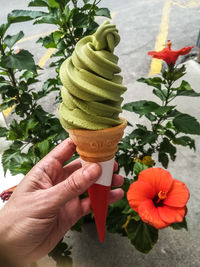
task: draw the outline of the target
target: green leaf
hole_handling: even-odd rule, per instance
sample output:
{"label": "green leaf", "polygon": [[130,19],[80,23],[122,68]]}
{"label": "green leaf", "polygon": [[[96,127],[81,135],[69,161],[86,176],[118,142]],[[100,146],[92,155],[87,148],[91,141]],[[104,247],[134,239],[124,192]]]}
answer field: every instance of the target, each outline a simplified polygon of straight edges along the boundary
{"label": "green leaf", "polygon": [[95,13],[96,16],[103,16],[109,18],[111,18],[111,16],[110,12],[108,8],[99,8]]}
{"label": "green leaf", "polygon": [[47,1],[43,0],[35,0],[30,2],[29,2],[28,6],[30,7],[33,6],[48,7],[48,5]]}
{"label": "green leaf", "polygon": [[173,69],[172,75],[173,81],[175,81],[179,79],[180,78],[185,75],[186,71],[186,69],[185,65],[183,65],[179,68],[177,68],[177,67]]}
{"label": "green leaf", "polygon": [[8,132],[8,129],[4,127],[0,127],[0,137],[6,137]]}
{"label": "green leaf", "polygon": [[26,120],[21,120],[19,123],[15,120],[14,119],[10,125],[9,135],[8,136],[9,140],[22,140],[26,139],[29,135],[29,131],[35,128],[38,123],[39,122],[32,119],[28,119],[30,120],[24,119]]}
{"label": "green leaf", "polygon": [[15,97],[17,95],[18,91],[19,90],[15,87],[10,85],[2,85],[4,86],[0,86],[0,93],[3,94],[4,94],[9,97]]}
{"label": "green leaf", "polygon": [[69,22],[68,21],[70,18],[71,14],[72,14],[70,9],[68,5],[66,5],[64,9],[63,13],[65,17],[65,22]]}
{"label": "green leaf", "polygon": [[39,11],[22,10],[13,10],[12,12],[8,14],[8,21],[11,23],[15,23],[27,21],[32,20],[37,18],[48,14],[48,13],[43,12]]}
{"label": "green leaf", "polygon": [[188,231],[187,223],[186,218],[185,216],[183,220],[183,221],[179,223],[174,223],[169,226],[171,227],[175,230],[179,230],[184,228],[184,229]]}
{"label": "green leaf", "polygon": [[193,117],[187,114],[183,114],[183,113],[177,116],[173,119],[173,123],[176,128],[179,132],[182,132],[188,134],[200,135],[200,125],[196,118]]}
{"label": "green leaf", "polygon": [[[32,160],[31,159],[27,159],[27,155],[23,154],[22,162],[21,160],[19,163],[19,161],[14,164],[16,164],[16,168],[13,170],[11,170],[11,171],[13,175],[21,173],[25,175],[33,168],[34,164]],[[15,159],[14,162],[16,161]],[[24,159],[25,157],[25,161]]]}
{"label": "green leaf", "polygon": [[[182,113],[175,109],[172,110],[167,114],[169,119],[169,117],[175,117],[181,114],[182,114]],[[166,124],[166,127],[170,126],[172,127],[170,128],[174,128],[173,122],[171,121],[170,121],[168,126]]]}
{"label": "green leaf", "polygon": [[154,111],[155,114],[160,115],[164,115],[162,114],[167,113],[173,109],[174,109],[175,106],[161,106],[159,107],[155,110]]}
{"label": "green leaf", "polygon": [[89,17],[85,14],[78,11],[80,10],[76,9],[75,10],[73,16],[73,22],[72,22],[74,27],[81,28],[86,28],[88,24],[89,20]]}
{"label": "green leaf", "polygon": [[172,90],[176,91],[178,97],[179,96],[188,96],[195,97],[200,96],[200,93],[198,93],[193,90],[188,82],[183,80],[181,84],[178,88],[175,88]]}
{"label": "green leaf", "polygon": [[163,101],[166,99],[165,94],[164,95],[163,90],[157,89],[153,89],[153,94],[155,95]]}
{"label": "green leaf", "polygon": [[142,163],[140,163],[137,159],[134,165],[133,170],[136,176],[138,176],[140,172],[148,168],[148,166]]}
{"label": "green leaf", "polygon": [[46,48],[55,48],[57,47],[54,37],[54,33],[52,33],[48,36],[42,37],[37,40],[37,43],[42,43],[42,45]]}
{"label": "green leaf", "polygon": [[152,122],[157,120],[157,117],[155,116],[151,113],[147,114],[145,114],[145,117]]}
{"label": "green leaf", "polygon": [[164,83],[165,82],[161,79],[163,78],[157,77],[153,77],[155,78],[141,78],[136,81],[141,82],[142,82],[154,87],[155,87],[160,90],[161,90],[161,86],[163,82]]}
{"label": "green leaf", "polygon": [[73,231],[76,230],[74,231],[82,232],[82,227],[84,223],[84,218],[82,217],[83,218],[79,219],[77,223],[73,225],[70,229]]}
{"label": "green leaf", "polygon": [[10,170],[11,174],[14,175],[21,173],[25,175],[33,166],[32,160],[25,154],[20,151],[18,147],[14,149],[14,147],[4,151],[4,152],[2,156],[2,163],[4,171],[4,175],[5,175],[7,170]]}
{"label": "green leaf", "polygon": [[158,104],[152,101],[142,100],[139,101],[131,102],[124,105],[123,108],[124,109],[129,111],[134,112],[141,115],[141,116],[145,114],[149,113],[155,110],[159,107],[161,107]]}
{"label": "green leaf", "polygon": [[20,151],[21,147],[25,144],[24,143],[18,140],[15,141],[11,143],[13,144],[11,144],[9,149],[11,149],[15,151]]}
{"label": "green leaf", "polygon": [[48,256],[53,258],[53,259],[57,264],[57,266],[67,266],[71,267],[72,265],[72,259],[69,255],[71,254],[71,247],[69,247],[64,241],[63,243],[63,238],[48,255]]}
{"label": "green leaf", "polygon": [[[71,0],[55,0],[58,4],[62,6],[63,4],[63,6],[67,5],[70,1]],[[47,0],[47,1],[48,1],[49,0]],[[78,0],[76,0],[76,1],[77,1]]]}
{"label": "green leaf", "polygon": [[161,141],[159,151],[162,153],[168,153],[170,156],[171,160],[173,160],[174,161],[176,157],[176,147],[171,144],[169,139],[164,137],[162,143]]}
{"label": "green leaf", "polygon": [[163,151],[159,151],[158,160],[166,169],[168,167],[169,159],[167,154],[162,152]]}
{"label": "green leaf", "polygon": [[140,221],[141,219],[139,215],[136,211],[132,210],[131,215],[131,219],[134,219],[136,221]]}
{"label": "green leaf", "polygon": [[0,26],[0,37],[3,38],[3,37],[10,25],[9,21],[8,23],[2,24]]}
{"label": "green leaf", "polygon": [[[141,116],[145,115],[149,114],[148,115],[152,112],[158,115],[161,115],[170,111],[175,107],[173,106],[161,106],[154,102],[153,101],[141,100],[142,101],[137,101],[125,104],[122,108],[129,111],[134,112],[140,115]],[[154,118],[153,119],[154,121]]]}
{"label": "green leaf", "polygon": [[59,44],[58,43],[63,35],[64,34],[60,31],[56,31],[54,32],[53,33],[53,37],[55,44]]}
{"label": "green leaf", "polygon": [[38,121],[35,121],[35,120],[31,118],[32,119],[27,120],[27,119],[25,120],[20,122],[20,125],[23,130],[24,134],[24,139],[28,137],[29,133],[29,131],[34,129],[36,126],[37,124],[38,126]]}
{"label": "green leaf", "polygon": [[47,139],[37,144],[38,150],[39,148],[41,158],[42,158],[48,154],[49,153],[50,145],[48,140]]}
{"label": "green leaf", "polygon": [[119,207],[115,207],[114,205],[113,209],[111,206],[108,213],[106,225],[107,226],[107,230],[111,233],[119,233],[123,234],[124,230],[123,226],[125,223],[127,219],[127,215],[122,213],[122,209]]}
{"label": "green leaf", "polygon": [[15,119],[11,122],[9,131],[8,135],[8,139],[11,140],[16,140],[20,139],[23,135],[23,132],[21,128],[19,123],[15,120]]}
{"label": "green leaf", "polygon": [[140,141],[141,144],[145,144],[150,143],[150,144],[155,142],[158,136],[157,135],[157,134],[151,131],[140,129],[142,128],[137,128],[139,129],[136,129],[130,134],[130,138],[133,139],[135,138]]}
{"label": "green leaf", "polygon": [[5,150],[2,155],[2,164],[4,172],[4,176],[9,168],[10,170],[11,161],[15,156],[17,153],[18,152],[11,150],[13,149],[7,149],[9,150]]}
{"label": "green leaf", "polygon": [[85,30],[84,36],[90,35],[94,33],[97,29],[99,26],[100,25],[95,22],[96,21],[90,20],[89,24],[86,31]]}
{"label": "green leaf", "polygon": [[36,72],[36,66],[34,61],[33,56],[29,51],[25,50],[21,50],[19,53],[12,55],[6,56],[2,56],[2,63],[3,67],[8,68],[16,69],[21,70],[25,69],[28,70],[35,72]]}
{"label": "green leaf", "polygon": [[35,21],[33,24],[41,24],[45,23],[50,24],[55,24],[55,25],[59,24],[58,18],[56,18],[53,14],[49,14],[44,16],[40,19],[36,20]]}
{"label": "green leaf", "polygon": [[4,40],[4,42],[9,48],[13,48],[11,47],[18,41],[23,38],[24,34],[23,31],[21,31],[15,35],[7,35]]}
{"label": "green leaf", "polygon": [[175,135],[172,131],[168,130],[167,129],[164,133],[164,135],[165,135],[170,139],[174,141],[175,137]]}
{"label": "green leaf", "polygon": [[54,0],[47,0],[48,4],[49,2],[49,7],[54,8],[59,8],[59,6],[58,1]]}
{"label": "green leaf", "polygon": [[17,101],[15,99],[11,98],[11,99],[4,100],[3,103],[0,104],[0,111],[4,110],[10,107],[11,107],[16,104]]}
{"label": "green leaf", "polygon": [[180,136],[182,137],[175,138],[173,139],[173,143],[177,145],[188,146],[189,146],[190,149],[192,149],[196,150],[195,146],[195,142],[194,139],[193,139],[188,136]]}
{"label": "green leaf", "polygon": [[143,253],[148,253],[153,247],[156,243],[158,239],[158,230],[151,226],[141,221],[130,220],[130,221],[127,226],[127,229],[128,237],[131,241],[131,242],[135,247],[138,250]]}

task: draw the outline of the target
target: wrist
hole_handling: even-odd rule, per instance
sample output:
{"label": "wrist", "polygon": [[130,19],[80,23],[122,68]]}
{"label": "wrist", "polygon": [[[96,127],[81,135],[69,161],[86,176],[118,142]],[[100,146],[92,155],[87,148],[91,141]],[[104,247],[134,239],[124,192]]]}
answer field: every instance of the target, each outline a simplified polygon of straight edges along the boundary
{"label": "wrist", "polygon": [[4,208],[0,210],[0,266],[13,267],[29,267],[32,265],[26,265],[23,261],[23,256],[19,256],[16,251],[15,244],[15,240],[13,228],[14,228],[15,222],[8,216],[7,215],[7,209],[5,206]]}

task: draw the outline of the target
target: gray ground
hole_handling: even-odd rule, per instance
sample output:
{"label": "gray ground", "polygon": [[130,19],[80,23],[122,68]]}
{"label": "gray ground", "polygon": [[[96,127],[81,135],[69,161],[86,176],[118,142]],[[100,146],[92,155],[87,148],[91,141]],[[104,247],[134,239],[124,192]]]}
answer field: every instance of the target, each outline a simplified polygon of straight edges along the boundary
{"label": "gray ground", "polygon": [[[120,267],[132,266],[141,267],[163,267],[174,266],[181,267],[200,266],[200,210],[199,206],[200,200],[199,164],[200,148],[200,143],[199,138],[196,138],[196,145],[197,149],[196,153],[185,148],[179,148],[176,162],[170,164],[169,169],[173,177],[181,180],[186,183],[190,191],[191,195],[188,205],[188,215],[187,215],[189,231],[176,231],[169,229],[165,229],[161,231],[159,241],[148,255],[144,255],[135,250],[126,238],[120,237],[118,235],[106,234],[106,238],[103,244],[98,243],[95,227],[91,225],[86,226],[81,234],[75,232],[69,233],[66,238],[68,243],[72,245],[73,267],[98,267],[102,266],[107,267],[113,266]],[[109,8],[115,15],[113,20],[119,30],[121,37],[121,41],[116,51],[120,58],[120,64],[124,78],[124,84],[129,88],[125,95],[125,102],[146,99],[152,99],[151,89],[137,82],[136,79],[142,76],[147,76],[149,72],[151,59],[147,54],[147,51],[153,50],[159,30],[162,14],[162,9],[167,0],[128,0],[124,1],[116,0],[102,0],[101,5]],[[175,0],[171,2],[171,7],[168,28],[168,39],[172,40],[174,44],[173,48],[178,49],[184,46],[195,45],[200,25],[200,0]],[[186,98],[182,97],[177,103],[180,111],[186,112],[200,119],[199,99],[195,98]],[[196,91],[200,92],[200,66],[192,60],[187,63],[188,75],[184,78],[188,80]],[[0,0],[0,21],[4,20],[7,13],[14,9],[26,8],[27,1],[21,0]],[[37,62],[43,55],[46,51],[38,45],[35,45],[34,40],[21,43],[20,48],[26,48],[32,51]],[[33,26],[27,22],[23,29],[27,36],[33,35],[53,29],[53,27],[48,25]],[[139,121],[137,116],[127,113],[122,114],[130,121],[135,122],[146,123],[143,119]],[[11,30],[11,33],[21,30],[22,24],[14,24]],[[42,260],[39,266],[54,266],[49,260]],[[51,107],[52,100],[48,97],[46,109],[50,111],[54,112]],[[47,68],[45,75],[54,75]]]}

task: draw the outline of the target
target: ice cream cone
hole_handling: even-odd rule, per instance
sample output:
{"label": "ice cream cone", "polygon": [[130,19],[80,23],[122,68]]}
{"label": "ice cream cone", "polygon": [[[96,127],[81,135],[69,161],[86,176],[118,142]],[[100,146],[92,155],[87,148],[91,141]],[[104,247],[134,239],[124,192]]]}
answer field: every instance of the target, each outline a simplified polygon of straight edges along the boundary
{"label": "ice cream cone", "polygon": [[89,195],[91,202],[91,206],[94,213],[95,221],[100,241],[103,242],[104,241],[106,220],[107,211],[108,207],[110,190],[113,171],[114,157],[116,152],[118,148],[118,143],[121,139],[123,135],[124,130],[127,124],[127,120],[123,119],[120,125],[110,128],[99,130],[70,129],[66,129],[68,132],[70,137],[76,145],[76,149],[82,161],[82,165],[86,162],[97,162],[101,165],[102,169],[102,174],[98,181],[92,186],[88,190]]}

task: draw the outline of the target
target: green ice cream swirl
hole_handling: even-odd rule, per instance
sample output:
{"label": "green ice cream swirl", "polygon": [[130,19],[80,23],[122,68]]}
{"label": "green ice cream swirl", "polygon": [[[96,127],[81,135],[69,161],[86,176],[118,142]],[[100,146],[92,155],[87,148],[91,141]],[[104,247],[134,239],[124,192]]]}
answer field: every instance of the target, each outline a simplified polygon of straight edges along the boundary
{"label": "green ice cream swirl", "polygon": [[121,103],[123,99],[121,95],[126,91],[126,87],[122,85],[122,77],[116,74],[120,72],[121,70],[117,64],[118,62],[118,57],[113,54],[115,46],[119,43],[120,39],[118,31],[114,25],[107,21],[100,26],[94,34],[83,38],[77,43],[72,56],[65,60],[61,66],[60,71],[60,76],[63,86],[61,90],[62,99],[63,101],[60,106],[60,120],[63,127],[71,129],[80,128],[92,130],[104,129],[118,125],[122,122],[118,114],[121,113]]}

